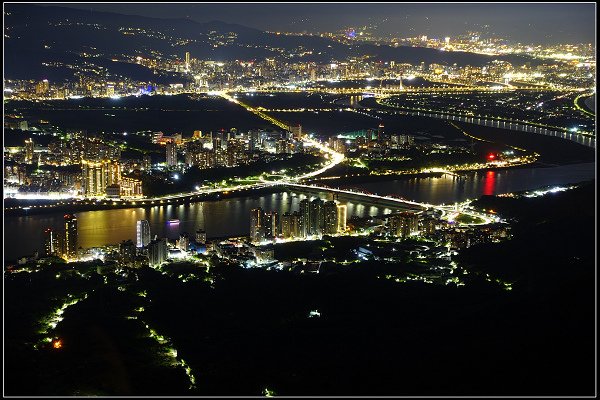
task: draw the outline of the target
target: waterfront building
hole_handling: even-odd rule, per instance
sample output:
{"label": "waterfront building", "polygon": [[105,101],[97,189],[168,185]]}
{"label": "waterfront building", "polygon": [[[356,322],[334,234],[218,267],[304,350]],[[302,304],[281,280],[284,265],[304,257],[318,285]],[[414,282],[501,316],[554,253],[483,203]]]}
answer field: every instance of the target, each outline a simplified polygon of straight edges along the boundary
{"label": "waterfront building", "polygon": [[291,215],[288,211],[282,215],[281,222],[281,236],[284,238],[290,238],[291,236]]}
{"label": "waterfront building", "polygon": [[109,198],[120,198],[121,191],[121,187],[117,184],[112,184],[114,185],[110,185],[106,186],[106,197]]}
{"label": "waterfront building", "polygon": [[287,152],[287,141],[284,139],[279,139],[276,143],[276,153],[278,154],[282,154]]}
{"label": "waterfront building", "polygon": [[44,96],[47,95],[50,89],[49,81],[47,79],[43,79],[45,80],[40,81],[36,84],[35,91],[36,95]]}
{"label": "waterfront building", "polygon": [[218,136],[214,136],[212,139],[212,143],[213,151],[215,151],[215,152],[222,149],[222,138]]}
{"label": "waterfront building", "polygon": [[347,215],[347,206],[345,205],[337,205],[337,218],[338,226],[337,228],[338,232],[342,233],[346,231]]}
{"label": "waterfront building", "polygon": [[204,230],[200,229],[199,228],[196,232],[195,239],[198,244],[202,244],[206,243],[206,233]]}
{"label": "waterfront building", "polygon": [[67,259],[75,259],[77,256],[78,233],[77,232],[77,220],[75,216],[71,214],[66,214],[64,217],[65,228],[64,245],[63,257]]}
{"label": "waterfront building", "polygon": [[150,242],[151,236],[150,226],[148,220],[138,220],[136,227],[136,243],[138,248],[142,248],[147,246]]}
{"label": "waterfront building", "polygon": [[300,232],[300,223],[301,217],[300,213],[297,211],[292,214],[290,222],[290,232],[293,238],[294,237],[301,237]]}
{"label": "waterfront building", "polygon": [[367,129],[366,139],[368,143],[369,142],[375,140],[374,132],[373,129]]}
{"label": "waterfront building", "polygon": [[82,159],[82,166],[83,193],[85,197],[102,196],[106,195],[106,187],[110,185],[119,184],[121,180],[121,172],[120,165],[118,162],[111,160],[94,160]]}
{"label": "waterfront building", "polygon": [[142,181],[139,179],[128,177],[124,177],[121,179],[120,192],[121,197],[142,197],[143,195],[142,185]]}
{"label": "waterfront building", "polygon": [[262,208],[251,209],[250,233],[250,238],[252,242],[257,242],[261,241],[265,238],[264,215]]}
{"label": "waterfront building", "polygon": [[264,216],[264,223],[265,237],[270,239],[276,237],[278,233],[278,228],[277,230],[278,222],[278,216],[277,212],[272,211],[270,212],[265,212],[263,216]]}
{"label": "waterfront building", "polygon": [[329,138],[328,143],[330,148],[337,152],[341,153],[345,153],[346,151],[346,144],[344,139],[338,138],[334,136],[333,136]]}
{"label": "waterfront building", "polygon": [[248,138],[249,136],[248,143],[248,150],[251,152],[255,150],[259,145],[259,141],[260,133],[258,130],[250,130],[248,133]]}
{"label": "waterfront building", "polygon": [[299,212],[295,212],[291,214],[287,211],[282,217],[281,224],[282,228],[281,229],[281,234],[283,238],[287,238],[302,237],[300,231],[300,224],[301,216]]}
{"label": "waterfront building", "polygon": [[185,163],[189,166],[196,166],[201,169],[206,169],[214,167],[215,163],[215,159],[214,152],[208,149],[192,147],[192,149],[187,151],[185,158]]}
{"label": "waterfront building", "polygon": [[377,131],[377,142],[381,143],[383,141],[384,137],[383,138],[384,132],[384,126],[382,122],[381,124],[379,124]]}
{"label": "waterfront building", "polygon": [[312,200],[310,204],[309,217],[310,215],[310,228],[308,234],[313,235],[321,235],[323,231],[324,222],[323,205],[324,204],[323,200],[317,198]]}
{"label": "waterfront building", "polygon": [[323,225],[322,232],[325,234],[336,234],[338,230],[338,222],[337,220],[338,212],[336,203],[333,201],[328,201],[323,204]]}
{"label": "waterfront building", "polygon": [[299,202],[300,212],[299,231],[300,237],[307,237],[310,232],[310,203],[308,199],[304,199]]}
{"label": "waterfront building", "polygon": [[44,231],[44,248],[46,256],[60,256],[61,254],[60,240],[59,233],[54,231],[52,228],[49,228]]}

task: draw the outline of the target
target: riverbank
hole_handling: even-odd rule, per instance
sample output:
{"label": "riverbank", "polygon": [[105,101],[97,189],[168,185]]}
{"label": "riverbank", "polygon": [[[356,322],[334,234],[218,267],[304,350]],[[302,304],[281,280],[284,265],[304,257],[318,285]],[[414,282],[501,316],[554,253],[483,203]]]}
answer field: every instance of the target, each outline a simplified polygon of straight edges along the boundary
{"label": "riverbank", "polygon": [[[63,204],[64,202],[37,200],[11,199],[5,199],[5,216],[17,216],[36,215],[54,213],[72,213],[84,211],[106,210],[117,209],[150,208],[156,206],[177,205],[194,203],[206,201],[217,201],[223,199],[253,196],[281,191],[282,187],[276,186],[268,187],[244,189],[218,193],[200,194],[193,194],[183,197],[164,200],[149,200],[141,199],[133,201],[121,202],[117,202],[112,200],[88,201]],[[31,207],[25,210],[21,207]]]}
{"label": "riverbank", "polygon": [[538,162],[557,166],[582,163],[595,162],[595,149],[564,139],[532,133],[480,126],[461,122],[453,122],[458,126],[477,137],[485,140],[516,147],[523,148],[530,152],[539,153]]}

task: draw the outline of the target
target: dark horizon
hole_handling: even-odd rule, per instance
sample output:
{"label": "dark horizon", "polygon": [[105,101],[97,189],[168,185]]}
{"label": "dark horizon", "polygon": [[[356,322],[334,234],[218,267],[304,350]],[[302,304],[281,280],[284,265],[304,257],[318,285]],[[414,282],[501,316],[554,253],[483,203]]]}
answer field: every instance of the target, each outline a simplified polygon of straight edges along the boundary
{"label": "dark horizon", "polygon": [[238,24],[267,31],[308,32],[333,32],[352,27],[356,29],[367,26],[372,33],[400,37],[412,37],[423,35],[434,37],[456,36],[472,30],[517,42],[543,44],[576,43],[595,43],[595,3],[578,3],[514,4],[506,3],[484,4],[480,3],[472,4],[358,3],[345,3],[342,8],[339,3],[311,4],[266,4],[262,3],[242,4],[217,4],[213,3],[197,4],[119,3],[89,4],[39,3],[39,5],[53,6],[158,18],[188,18],[198,22],[206,22],[214,20]]}

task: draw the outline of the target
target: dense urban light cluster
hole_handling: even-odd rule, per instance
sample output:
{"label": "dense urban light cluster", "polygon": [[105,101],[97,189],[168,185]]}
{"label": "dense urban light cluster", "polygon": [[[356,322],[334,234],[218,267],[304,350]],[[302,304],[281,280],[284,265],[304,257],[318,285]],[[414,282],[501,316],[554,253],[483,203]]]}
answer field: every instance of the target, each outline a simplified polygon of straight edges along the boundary
{"label": "dense urban light cluster", "polygon": [[[183,4],[122,5],[143,14],[166,10],[159,18],[96,11],[116,4],[89,4],[89,8],[16,3],[5,6],[4,157],[6,376],[8,395],[128,396],[367,395],[467,396],[520,394],[589,394],[591,383],[592,308],[593,215],[591,204],[596,143],[595,98],[596,73],[595,46],[559,25],[545,44],[508,40],[457,5],[435,4],[437,15],[456,6],[447,21],[462,21],[451,33],[439,36],[417,4],[397,4],[403,15],[386,15],[387,4],[359,4],[364,16],[337,4],[280,4],[304,12],[287,15],[289,32],[271,4]],[[225,21],[254,6],[267,31],[218,20],[195,22],[229,6]],[[572,18],[541,6],[539,14],[525,13],[531,31],[549,16]],[[522,24],[517,5],[498,4],[511,12],[510,26]],[[405,21],[390,34],[378,25],[390,25]],[[316,7],[333,12],[309,16]],[[317,21],[328,19],[325,32]]]}

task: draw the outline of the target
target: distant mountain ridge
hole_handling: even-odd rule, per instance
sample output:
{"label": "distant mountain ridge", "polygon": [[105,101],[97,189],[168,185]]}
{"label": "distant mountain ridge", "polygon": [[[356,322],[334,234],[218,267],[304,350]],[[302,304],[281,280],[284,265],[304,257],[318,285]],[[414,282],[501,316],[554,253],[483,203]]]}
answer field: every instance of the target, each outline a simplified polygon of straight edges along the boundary
{"label": "distant mountain ridge", "polygon": [[[93,64],[94,59],[80,59],[79,54],[86,51],[100,53],[102,58],[141,54],[148,56],[155,50],[167,56],[182,58],[188,50],[194,58],[220,61],[233,60],[258,60],[297,52],[299,48],[311,54],[293,58],[292,62],[299,61],[325,63],[335,60],[340,61],[347,58],[368,55],[374,61],[392,61],[415,64],[422,62],[431,63],[481,66],[495,59],[505,60],[519,65],[532,60],[518,56],[490,56],[472,53],[446,52],[428,48],[380,46],[366,43],[344,44],[318,36],[296,36],[278,35],[240,25],[217,21],[200,23],[189,19],[166,19],[75,9],[65,7],[15,3],[5,5],[5,72],[5,79],[40,79],[49,74],[66,78],[73,74],[66,68],[45,66],[41,64],[53,60],[60,61],[62,57],[77,62],[87,61]],[[125,35],[122,30],[132,30]]]}

